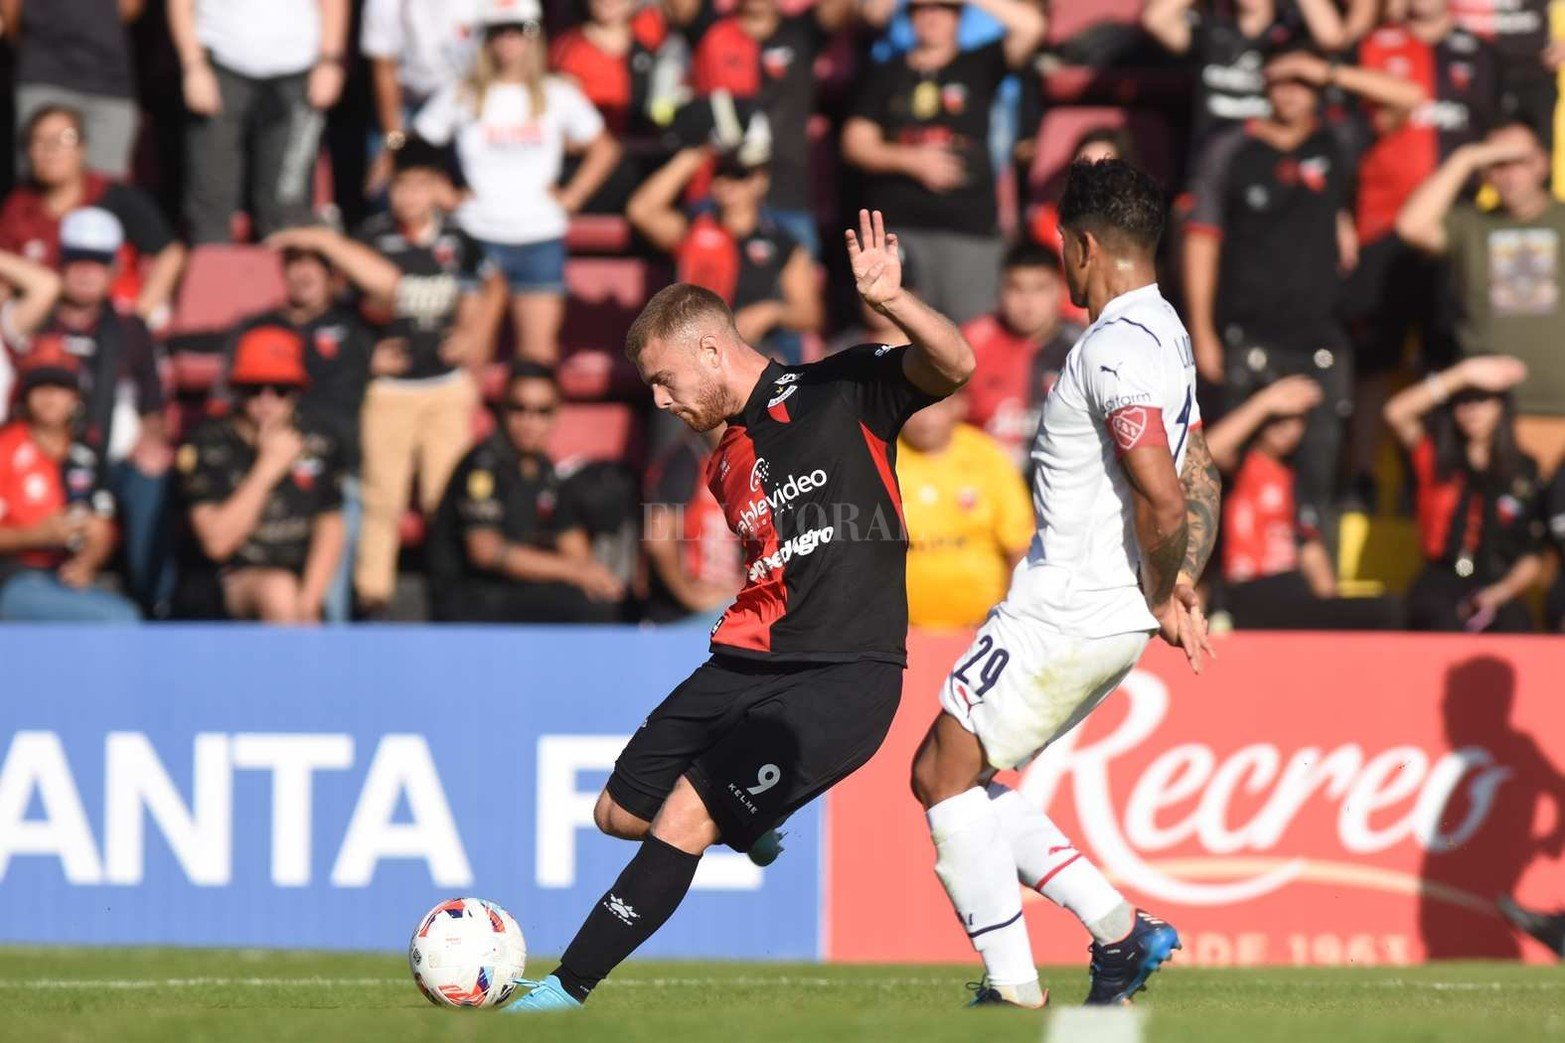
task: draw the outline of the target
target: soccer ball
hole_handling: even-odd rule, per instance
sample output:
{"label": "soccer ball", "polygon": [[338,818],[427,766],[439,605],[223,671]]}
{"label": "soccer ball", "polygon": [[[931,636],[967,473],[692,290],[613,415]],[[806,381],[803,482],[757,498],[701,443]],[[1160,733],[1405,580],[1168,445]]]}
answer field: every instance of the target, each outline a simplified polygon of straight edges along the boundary
{"label": "soccer ball", "polygon": [[509,1001],[524,970],[526,952],[524,936],[513,916],[497,904],[480,898],[466,897],[443,901],[422,917],[409,943],[409,964],[415,982],[425,997],[438,1006],[459,1007],[498,1007]]}

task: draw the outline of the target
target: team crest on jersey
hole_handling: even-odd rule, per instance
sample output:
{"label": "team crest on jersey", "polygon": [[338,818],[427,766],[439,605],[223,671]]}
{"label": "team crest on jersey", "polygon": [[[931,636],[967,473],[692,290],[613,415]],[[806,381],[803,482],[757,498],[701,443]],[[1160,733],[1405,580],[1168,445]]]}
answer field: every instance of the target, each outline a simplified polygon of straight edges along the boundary
{"label": "team crest on jersey", "polygon": [[1466,62],[1453,62],[1449,67],[1449,78],[1452,84],[1459,90],[1464,92],[1470,89],[1474,74],[1473,66]]}
{"label": "team crest on jersey", "polygon": [[301,489],[307,491],[313,487],[315,480],[323,471],[323,465],[321,460],[314,457],[307,456],[300,459],[295,465],[292,471],[292,478],[295,484]]}
{"label": "team crest on jersey", "polygon": [[1110,417],[1110,425],[1117,446],[1122,450],[1127,451],[1137,445],[1146,431],[1147,423],[1147,414],[1145,408],[1138,406],[1121,408]]}
{"label": "team crest on jersey", "polygon": [[778,406],[791,396],[797,389],[797,385],[790,385],[781,389],[780,392],[770,399],[767,404],[767,408],[770,410]]}
{"label": "team crest on jersey", "polygon": [[444,269],[449,269],[454,265],[456,258],[456,246],[452,236],[442,236],[436,242],[432,250],[435,261]]}
{"label": "team crest on jersey", "polygon": [[330,360],[335,359],[339,351],[344,332],[340,327],[327,327],[316,330],[314,340],[314,345],[317,352],[324,358]]}
{"label": "team crest on jersey", "polygon": [[967,93],[965,85],[958,83],[944,85],[941,91],[941,100],[946,111],[952,115],[959,115],[965,110]]}

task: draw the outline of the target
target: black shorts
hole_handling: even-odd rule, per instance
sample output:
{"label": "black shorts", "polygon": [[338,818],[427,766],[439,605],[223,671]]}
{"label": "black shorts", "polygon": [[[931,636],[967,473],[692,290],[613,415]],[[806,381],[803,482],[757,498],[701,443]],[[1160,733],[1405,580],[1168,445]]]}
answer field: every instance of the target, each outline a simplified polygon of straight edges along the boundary
{"label": "black shorts", "polygon": [[681,775],[690,780],[719,829],[723,843],[746,852],[757,838],[864,764],[877,751],[890,728],[901,697],[903,666],[874,660],[845,663],[774,663],[713,655],[659,705],[622,751],[606,789],[619,806],[642,819],[652,820]]}

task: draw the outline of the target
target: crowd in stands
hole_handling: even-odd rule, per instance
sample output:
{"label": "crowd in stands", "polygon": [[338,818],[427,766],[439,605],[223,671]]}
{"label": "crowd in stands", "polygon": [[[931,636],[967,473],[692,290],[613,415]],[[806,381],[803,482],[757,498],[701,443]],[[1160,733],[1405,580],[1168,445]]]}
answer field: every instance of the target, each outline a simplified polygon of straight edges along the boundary
{"label": "crowd in stands", "polygon": [[968,388],[910,420],[899,447],[914,625],[963,628],[980,622],[1032,541],[1028,459],[1042,404],[1088,316],[1070,301],[1060,270],[1054,201],[1067,163],[1118,157],[1144,166],[1166,186],[1171,212],[1159,285],[1187,318],[1210,454],[1226,479],[1221,545],[1201,584],[1214,618],[1237,627],[1518,631],[1565,629],[1565,142],[1557,142],[1565,28],[1546,0],[448,0],[0,0],[16,164],[0,210],[0,621],[244,619],[296,624],[377,620],[711,624],[741,583],[742,554],[705,482],[714,441],[657,412],[619,348],[640,303],[673,278],[703,284],[730,303],[743,337],[789,364],[898,335],[844,280],[841,231],[860,205],[882,209],[902,242],[906,283],[963,327],[979,358]]}

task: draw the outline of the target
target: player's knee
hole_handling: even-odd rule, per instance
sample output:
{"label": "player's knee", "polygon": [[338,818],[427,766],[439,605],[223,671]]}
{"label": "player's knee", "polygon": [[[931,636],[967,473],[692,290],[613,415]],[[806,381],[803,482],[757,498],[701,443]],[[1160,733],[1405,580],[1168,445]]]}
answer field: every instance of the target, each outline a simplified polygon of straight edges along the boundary
{"label": "player's knee", "polygon": [[594,809],[594,822],[597,829],[604,834],[618,838],[635,840],[644,837],[648,827],[648,823],[619,806],[605,789],[600,795]]}

